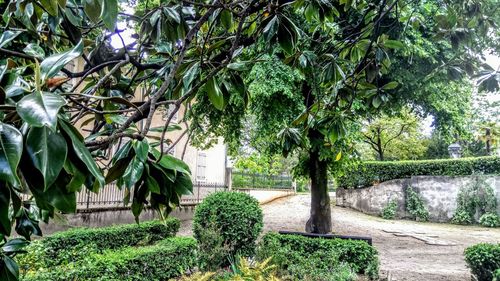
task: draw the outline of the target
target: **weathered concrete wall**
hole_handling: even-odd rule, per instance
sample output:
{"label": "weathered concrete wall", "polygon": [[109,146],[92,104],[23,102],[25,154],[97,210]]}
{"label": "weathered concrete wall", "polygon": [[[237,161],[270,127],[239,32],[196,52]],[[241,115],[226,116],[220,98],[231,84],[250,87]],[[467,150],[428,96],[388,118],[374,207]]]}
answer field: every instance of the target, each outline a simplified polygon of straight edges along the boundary
{"label": "weathered concrete wall", "polygon": [[[360,189],[337,189],[336,194],[337,199],[336,202],[337,206],[347,207],[352,208],[371,215],[380,215],[385,206],[393,199],[397,200],[398,204],[397,218],[406,218],[410,216],[405,209],[405,190],[410,185],[422,198],[426,207],[430,214],[430,221],[443,222],[451,220],[457,206],[456,201],[459,190],[464,187],[470,186],[475,180],[474,176],[457,177],[437,176],[416,176],[408,179],[400,179],[384,182],[374,186]],[[485,176],[485,181],[495,190],[498,206],[498,212],[500,212],[500,176]]]}

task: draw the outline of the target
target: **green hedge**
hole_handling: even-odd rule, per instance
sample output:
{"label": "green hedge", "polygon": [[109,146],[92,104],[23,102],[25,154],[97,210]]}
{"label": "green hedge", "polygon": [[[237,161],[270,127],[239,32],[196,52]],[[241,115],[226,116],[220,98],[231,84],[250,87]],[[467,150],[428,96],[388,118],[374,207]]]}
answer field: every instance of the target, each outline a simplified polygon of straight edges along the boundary
{"label": "green hedge", "polygon": [[74,262],[69,264],[41,270],[29,274],[20,280],[24,281],[66,281],[70,280],[89,281],[113,281],[168,280],[182,275],[187,271],[193,269],[196,265],[196,251],[197,247],[195,239],[189,238],[185,238],[175,237],[161,241],[152,246],[138,247],[130,247],[114,251],[108,251],[101,254],[94,254],[81,261]]}
{"label": "green hedge", "polygon": [[166,238],[175,236],[180,226],[180,220],[173,218],[169,218],[163,222],[157,221],[146,222],[139,224],[134,224],[97,228],[77,228],[55,234],[33,242],[27,248],[27,254],[21,255],[17,258],[22,270],[25,271],[35,270],[42,267],[50,267],[70,262],[84,257],[92,253],[98,253],[108,249],[117,249],[130,246],[143,245],[149,245]]}
{"label": "green hedge", "polygon": [[377,183],[395,179],[409,178],[413,176],[462,176],[478,174],[500,174],[500,157],[480,157],[476,158],[445,159],[439,160],[407,161],[370,161],[361,163],[349,170],[345,172],[344,176],[338,178],[338,187],[345,188],[358,188],[370,186]]}
{"label": "green hedge", "polygon": [[475,275],[478,281],[491,281],[495,277],[494,273],[500,269],[500,244],[493,244],[482,243],[469,247],[465,251],[465,260],[470,268],[472,273]]}
{"label": "green hedge", "polygon": [[[364,241],[355,240],[335,239],[309,238],[297,235],[283,235],[271,232],[264,235],[257,249],[257,257],[260,261],[272,256],[272,262],[276,264],[281,274],[285,276],[287,272],[295,278],[294,280],[304,280],[306,276],[300,274],[309,274],[302,269],[307,268],[310,273],[316,273],[328,271],[333,271],[347,265],[351,268],[353,272],[365,274],[374,279],[378,277],[378,271],[379,263],[377,250]],[[310,279],[316,280],[317,278],[307,276]]]}

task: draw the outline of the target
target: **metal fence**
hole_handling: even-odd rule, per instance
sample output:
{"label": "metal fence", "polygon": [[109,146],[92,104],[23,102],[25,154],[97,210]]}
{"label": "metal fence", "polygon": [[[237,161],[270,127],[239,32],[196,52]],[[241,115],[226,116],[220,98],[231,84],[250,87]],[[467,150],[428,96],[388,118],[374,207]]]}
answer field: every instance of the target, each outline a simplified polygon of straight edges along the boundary
{"label": "metal fence", "polygon": [[[94,193],[87,190],[88,189],[83,190],[77,194],[77,209],[80,210],[103,209],[122,208],[128,208],[123,203],[124,198],[126,193],[125,188],[119,189],[114,183],[108,185],[100,190],[98,193]],[[193,185],[193,195],[183,195],[181,198],[181,205],[196,205],[201,201],[209,194],[213,192],[227,190],[227,186],[223,183],[217,183],[195,182]]]}
{"label": "metal fence", "polygon": [[255,174],[240,172],[232,172],[232,187],[236,189],[260,189],[258,188],[267,189],[293,189],[292,185],[293,181],[290,175],[273,175]]}

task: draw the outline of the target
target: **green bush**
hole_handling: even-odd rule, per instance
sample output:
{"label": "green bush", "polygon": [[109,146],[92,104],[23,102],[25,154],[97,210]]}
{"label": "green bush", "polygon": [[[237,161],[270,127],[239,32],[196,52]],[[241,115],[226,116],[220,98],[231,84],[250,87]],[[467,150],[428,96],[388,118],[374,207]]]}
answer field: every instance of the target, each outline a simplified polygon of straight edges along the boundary
{"label": "green bush", "polygon": [[338,178],[338,187],[347,188],[358,188],[370,186],[374,184],[390,180],[408,178],[421,175],[430,176],[463,176],[477,174],[500,174],[500,157],[479,157],[477,158],[443,159],[439,160],[409,161],[370,161],[361,163],[350,170],[345,172],[343,176]]}
{"label": "green bush", "polygon": [[500,269],[498,269],[494,272],[494,276],[493,281],[500,281]]}
{"label": "green bush", "polygon": [[179,220],[174,218],[169,218],[163,222],[157,221],[146,222],[139,224],[134,224],[97,228],[77,228],[55,234],[33,242],[26,249],[28,253],[17,257],[21,270],[26,271],[35,270],[42,267],[45,268],[68,263],[80,259],[89,255],[90,253],[101,252],[108,249],[117,249],[129,246],[144,245],[149,245],[166,238],[175,236],[180,226]]}
{"label": "green bush", "polygon": [[26,281],[65,281],[69,280],[90,281],[114,281],[165,280],[180,276],[188,270],[193,269],[196,265],[196,241],[191,238],[183,238],[178,237],[165,239],[152,246],[138,247],[129,247],[114,251],[107,251],[101,254],[95,254],[88,257],[83,260],[47,269],[41,269],[36,272],[32,272],[20,280]]}
{"label": "green bush", "polygon": [[412,187],[408,186],[406,189],[406,199],[405,197],[406,210],[411,214],[413,218],[418,220],[421,221],[427,221],[429,218],[429,213],[428,211],[425,207],[422,199],[420,195],[414,191]]}
{"label": "green bush", "polygon": [[343,280],[341,279],[321,279],[326,275],[333,276],[346,274],[346,265],[352,272],[365,274],[374,279],[378,277],[378,268],[379,264],[377,250],[364,241],[353,240],[333,239],[309,238],[297,235],[281,235],[277,233],[269,233],[264,236],[259,244],[257,252],[257,260],[263,260],[272,256],[272,262],[276,264],[281,275],[291,275],[297,280],[330,280]]}
{"label": "green bush", "polygon": [[[457,198],[457,206],[456,211],[452,219],[452,223],[463,224],[471,224],[475,222],[475,215],[478,214],[482,216],[487,213],[496,214],[497,204],[495,192],[491,186],[487,183],[483,177],[475,177],[471,185],[469,185],[460,189]],[[494,223],[494,216],[490,215],[483,219],[485,223]]]}
{"label": "green bush", "polygon": [[487,227],[499,227],[500,225],[500,217],[495,213],[486,213],[482,215],[479,220],[480,224]]}
{"label": "green bush", "polygon": [[384,208],[382,211],[382,215],[381,213],[382,218],[387,219],[394,219],[397,211],[397,201],[394,199],[393,199],[389,201],[389,202]]}
{"label": "green bush", "polygon": [[214,235],[207,234],[206,231],[216,232],[223,238],[219,243],[221,247],[227,247],[229,255],[222,260],[201,260],[202,264],[212,267],[229,265],[229,259],[237,255],[250,256],[254,253],[256,240],[260,234],[263,226],[263,216],[262,211],[257,200],[249,195],[244,193],[236,192],[215,192],[204,199],[202,203],[197,206],[194,214],[193,227],[194,236],[198,241],[200,247],[209,251],[210,247],[214,247],[214,241],[208,238],[214,238]]}
{"label": "green bush", "polygon": [[465,251],[465,260],[470,268],[472,273],[475,275],[478,281],[491,281],[494,276],[494,272],[498,269],[500,269],[500,244],[492,244],[482,243],[467,248]]}

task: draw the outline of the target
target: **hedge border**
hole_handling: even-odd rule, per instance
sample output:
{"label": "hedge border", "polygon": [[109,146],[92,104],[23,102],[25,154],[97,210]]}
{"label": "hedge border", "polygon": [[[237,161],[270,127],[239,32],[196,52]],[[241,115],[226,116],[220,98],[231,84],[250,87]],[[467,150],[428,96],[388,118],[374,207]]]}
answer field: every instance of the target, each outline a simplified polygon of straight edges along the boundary
{"label": "hedge border", "polygon": [[411,161],[372,161],[362,162],[355,165],[351,169],[346,171],[343,176],[337,178],[337,186],[341,188],[361,188],[371,186],[378,183],[390,180],[397,179],[411,178],[413,176],[457,176],[480,175],[500,175],[500,157],[492,156],[487,157],[468,158],[450,159],[427,160]]}

